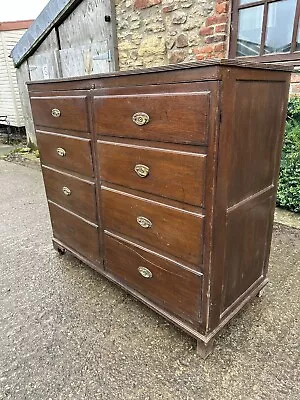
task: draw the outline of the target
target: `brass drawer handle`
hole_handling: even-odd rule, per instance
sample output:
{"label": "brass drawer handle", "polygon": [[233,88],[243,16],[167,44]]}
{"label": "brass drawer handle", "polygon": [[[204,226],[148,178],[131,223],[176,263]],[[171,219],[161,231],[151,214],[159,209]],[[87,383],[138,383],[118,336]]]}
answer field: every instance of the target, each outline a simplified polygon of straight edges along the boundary
{"label": "brass drawer handle", "polygon": [[58,118],[56,117],[60,117],[61,113],[61,111],[59,109],[55,108],[51,110],[51,112],[52,116]]}
{"label": "brass drawer handle", "polygon": [[67,187],[65,185],[62,189],[62,190],[64,194],[64,195],[69,196],[71,195],[71,190]]}
{"label": "brass drawer handle", "polygon": [[150,168],[148,166],[140,164],[136,164],[134,169],[138,176],[143,178],[148,176],[149,174]]}
{"label": "brass drawer handle", "polygon": [[152,273],[148,268],[141,266],[139,266],[138,269],[139,272],[143,277],[147,279],[152,278],[153,274]]}
{"label": "brass drawer handle", "polygon": [[151,228],[152,226],[152,222],[148,219],[142,216],[138,216],[137,219],[137,223],[142,227],[148,229],[146,228]]}
{"label": "brass drawer handle", "polygon": [[147,114],[143,112],[136,112],[132,117],[133,122],[139,126],[142,126],[148,124],[150,120],[150,116]]}
{"label": "brass drawer handle", "polygon": [[67,154],[66,153],[65,149],[64,149],[60,147],[56,149],[57,154],[62,157],[63,157]]}

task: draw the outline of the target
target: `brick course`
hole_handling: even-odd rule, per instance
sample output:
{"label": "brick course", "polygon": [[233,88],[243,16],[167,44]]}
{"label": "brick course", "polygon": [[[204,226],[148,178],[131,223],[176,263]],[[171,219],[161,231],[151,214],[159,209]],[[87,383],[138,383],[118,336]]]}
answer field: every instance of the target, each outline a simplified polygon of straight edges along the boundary
{"label": "brick course", "polygon": [[207,47],[208,46],[203,46],[193,49],[197,60],[202,60],[210,58],[225,58],[228,52],[228,33],[229,31],[228,27],[229,17],[229,1],[217,0],[215,7],[215,13],[206,19],[205,26],[200,29],[199,33],[204,39],[205,43],[217,43],[213,46]]}
{"label": "brick course", "polygon": [[163,1],[161,0],[135,0],[134,3],[134,8],[139,9],[143,9],[148,8],[154,5],[160,4]]}

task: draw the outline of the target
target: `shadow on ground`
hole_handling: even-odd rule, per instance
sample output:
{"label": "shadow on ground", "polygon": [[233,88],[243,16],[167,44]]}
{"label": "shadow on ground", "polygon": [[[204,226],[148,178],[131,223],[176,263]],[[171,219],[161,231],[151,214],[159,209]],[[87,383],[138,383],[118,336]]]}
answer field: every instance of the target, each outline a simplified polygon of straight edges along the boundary
{"label": "shadow on ground", "polygon": [[52,249],[50,224],[40,171],[0,161],[0,207],[1,211],[0,230],[0,267],[1,271],[0,292],[0,327],[1,331],[0,356],[0,399],[55,400],[59,399],[144,400],[148,399],[221,400],[233,399],[252,400],[266,399],[275,400],[300,399],[299,357],[299,331],[300,231],[279,225],[275,225],[270,266],[270,281],[263,298],[254,300],[243,312],[228,325],[219,338],[214,352],[205,362],[195,355],[195,341],[87,267],[67,255],[62,257]]}

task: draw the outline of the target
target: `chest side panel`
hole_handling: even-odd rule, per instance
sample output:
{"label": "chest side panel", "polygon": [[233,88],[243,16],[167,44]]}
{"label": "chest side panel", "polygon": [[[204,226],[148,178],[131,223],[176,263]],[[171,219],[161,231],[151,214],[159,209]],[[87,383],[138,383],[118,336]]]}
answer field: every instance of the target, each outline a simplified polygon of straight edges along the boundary
{"label": "chest side panel", "polygon": [[219,298],[220,314],[212,317],[215,325],[236,311],[267,282],[267,272],[271,241],[272,228],[281,150],[288,95],[289,73],[271,71],[233,70],[225,74],[222,104],[223,119],[221,128],[218,166],[217,209],[215,224],[221,228],[214,232],[215,267],[219,275],[219,291],[215,296]]}

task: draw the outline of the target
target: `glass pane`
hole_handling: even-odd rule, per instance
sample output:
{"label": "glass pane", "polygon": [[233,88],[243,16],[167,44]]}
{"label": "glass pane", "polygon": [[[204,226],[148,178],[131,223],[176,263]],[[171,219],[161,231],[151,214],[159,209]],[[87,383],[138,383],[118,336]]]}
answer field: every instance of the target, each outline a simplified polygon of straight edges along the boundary
{"label": "glass pane", "polygon": [[268,6],[268,14],[266,32],[266,36],[264,52],[266,54],[271,53],[286,52],[290,52],[291,48],[291,44],[296,5],[296,0],[282,0],[277,2],[271,3]]}
{"label": "glass pane", "polygon": [[263,16],[263,5],[255,6],[256,7],[247,8],[239,10],[238,23],[237,50],[237,56],[252,56],[259,55],[260,46],[261,40],[262,24]]}
{"label": "glass pane", "polygon": [[250,3],[253,3],[260,0],[240,0],[240,3],[238,4],[242,5]]}

